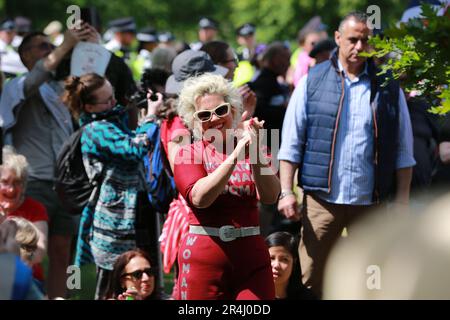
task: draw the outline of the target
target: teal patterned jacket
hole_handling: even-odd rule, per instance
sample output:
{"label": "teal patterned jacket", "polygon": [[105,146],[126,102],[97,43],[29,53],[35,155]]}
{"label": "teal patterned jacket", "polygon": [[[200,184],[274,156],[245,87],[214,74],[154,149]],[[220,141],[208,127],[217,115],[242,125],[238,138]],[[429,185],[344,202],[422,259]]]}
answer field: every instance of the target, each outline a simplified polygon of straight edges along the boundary
{"label": "teal patterned jacket", "polygon": [[[144,190],[143,177],[143,159],[148,153],[152,143],[148,143],[147,131],[156,124],[149,122],[141,124],[135,132],[130,131],[127,125],[127,118],[125,110],[122,106],[116,106],[106,114],[82,114],[80,118],[80,125],[84,125],[83,133],[81,139],[83,160],[88,175],[91,180],[103,172],[103,181],[101,185],[97,202],[92,199],[84,209],[81,215],[75,262],[78,266],[88,263],[94,263],[103,269],[112,270],[114,263],[120,254],[136,247],[135,232],[135,222],[138,192]],[[106,120],[97,120],[106,116]]]}

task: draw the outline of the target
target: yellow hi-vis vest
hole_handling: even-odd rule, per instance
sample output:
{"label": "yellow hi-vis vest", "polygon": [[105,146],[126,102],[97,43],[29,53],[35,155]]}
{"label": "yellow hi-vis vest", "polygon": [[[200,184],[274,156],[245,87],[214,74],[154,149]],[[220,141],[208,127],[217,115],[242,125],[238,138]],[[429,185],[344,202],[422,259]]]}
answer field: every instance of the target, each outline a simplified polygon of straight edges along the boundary
{"label": "yellow hi-vis vest", "polygon": [[236,87],[239,87],[246,83],[251,81],[255,72],[255,70],[253,66],[249,61],[244,60],[239,62],[238,66],[235,71],[233,81]]}

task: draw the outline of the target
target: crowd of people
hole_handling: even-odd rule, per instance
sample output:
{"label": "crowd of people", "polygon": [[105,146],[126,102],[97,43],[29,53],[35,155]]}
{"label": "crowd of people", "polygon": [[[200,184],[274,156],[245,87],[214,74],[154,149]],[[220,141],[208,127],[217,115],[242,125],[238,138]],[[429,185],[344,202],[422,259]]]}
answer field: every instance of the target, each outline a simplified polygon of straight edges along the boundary
{"label": "crowd of people", "polygon": [[[450,118],[437,118],[427,113],[427,103],[402,89],[401,82],[390,77],[387,86],[378,72],[380,62],[359,55],[368,50],[371,33],[365,13],[352,12],[342,18],[334,33],[316,16],[298,32],[299,49],[293,52],[285,42],[256,43],[256,25],[247,22],[236,29],[238,48],[217,39],[218,22],[206,16],[199,20],[198,42],[190,44],[177,40],[172,33],[148,27],[138,30],[134,18],[121,18],[110,22],[108,31],[102,36],[98,11],[83,8],[81,24],[62,33],[62,25],[54,20],[43,32],[31,30],[31,21],[23,17],[7,19],[0,24],[0,70],[2,74],[0,109],[3,149],[0,170],[0,267],[8,271],[0,275],[0,299],[20,299],[69,298],[66,283],[68,265],[94,264],[96,269],[95,299],[140,300],[191,300],[214,299],[237,300],[314,299],[330,296],[323,284],[326,264],[334,246],[344,236],[351,242],[354,224],[376,211],[406,212],[418,202],[410,202],[410,194],[423,193],[438,185],[445,191],[450,184]],[[93,188],[80,215],[69,214],[64,198],[55,190],[55,168],[63,144],[80,131],[81,163]],[[103,65],[105,70],[74,75],[71,65],[81,42],[105,49],[107,60],[93,63]],[[156,179],[158,191],[176,187],[176,194],[149,191],[150,179]],[[164,288],[162,272],[174,274],[174,288]],[[153,172],[153,161],[162,162],[161,172]],[[171,203],[165,210],[154,202],[158,201]],[[48,263],[46,275],[42,263]],[[138,51],[131,49],[138,42]]]}

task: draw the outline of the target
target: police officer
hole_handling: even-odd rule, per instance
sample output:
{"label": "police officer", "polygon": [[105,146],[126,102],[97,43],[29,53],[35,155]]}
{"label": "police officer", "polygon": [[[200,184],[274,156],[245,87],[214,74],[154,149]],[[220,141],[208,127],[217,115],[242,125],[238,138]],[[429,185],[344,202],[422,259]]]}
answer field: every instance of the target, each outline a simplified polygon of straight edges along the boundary
{"label": "police officer", "polygon": [[255,68],[254,64],[252,60],[255,58],[256,40],[255,36],[256,28],[254,24],[249,23],[245,23],[236,29],[237,43],[238,41],[239,46],[236,50],[238,57],[238,67],[236,68],[234,77],[233,81],[239,86],[244,84],[250,81],[254,78],[255,74]]}
{"label": "police officer", "polygon": [[136,37],[139,42],[138,53],[136,56],[133,52],[130,56],[130,65],[133,75],[134,79],[138,81],[141,77],[145,69],[148,69],[152,67],[152,52],[158,45],[158,36],[156,30],[152,27],[147,27],[142,29],[138,32]]}
{"label": "police officer", "polygon": [[114,20],[109,23],[109,27],[114,34],[113,38],[109,42],[105,44],[105,48],[113,52],[118,56],[123,58],[127,62],[129,61],[131,53],[131,46],[135,38],[136,34],[136,23],[132,17],[127,17]]}
{"label": "police officer", "polygon": [[4,74],[7,78],[12,77],[27,72],[27,70],[21,61],[19,55],[13,48],[11,44],[16,34],[16,26],[13,20],[9,19],[4,19],[0,24],[0,69]]}
{"label": "police officer", "polygon": [[237,50],[238,56],[240,60],[246,60],[250,61],[252,59],[255,52],[256,44],[256,39],[255,35],[256,29],[255,25],[250,23],[246,23],[238,27],[236,31],[237,41],[240,46],[239,46]]}
{"label": "police officer", "polygon": [[191,44],[190,46],[192,50],[194,50],[199,51],[202,46],[205,43],[215,40],[215,39],[217,35],[218,26],[218,22],[215,20],[211,18],[207,17],[202,17],[199,22],[199,28],[198,35],[199,41]]}

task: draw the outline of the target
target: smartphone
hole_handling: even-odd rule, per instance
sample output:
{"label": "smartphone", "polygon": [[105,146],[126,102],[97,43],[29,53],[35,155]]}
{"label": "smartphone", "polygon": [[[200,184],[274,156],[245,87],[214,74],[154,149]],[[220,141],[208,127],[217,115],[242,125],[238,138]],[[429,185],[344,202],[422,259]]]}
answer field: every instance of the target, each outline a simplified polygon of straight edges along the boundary
{"label": "smartphone", "polygon": [[80,19],[94,27],[97,31],[101,33],[101,22],[99,13],[96,7],[83,7],[82,9],[81,7],[81,12]]}

